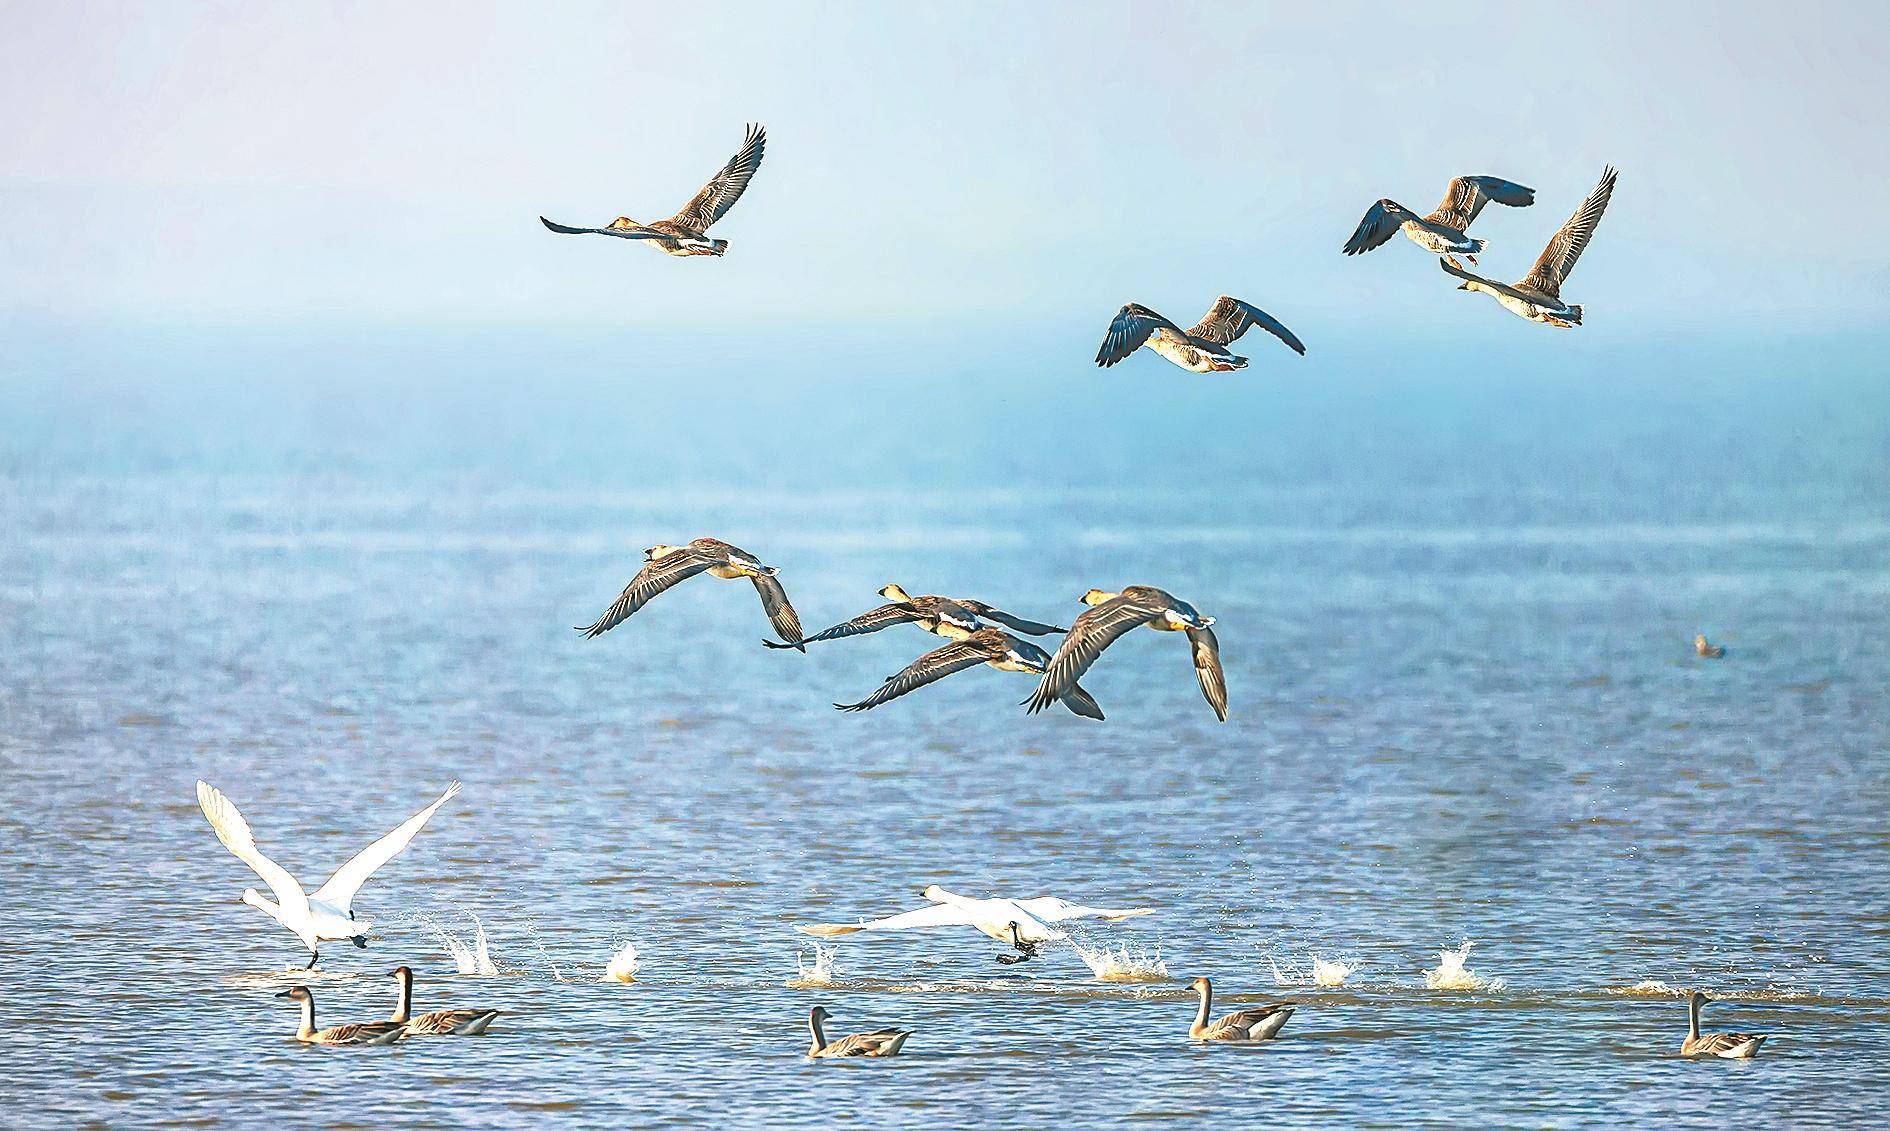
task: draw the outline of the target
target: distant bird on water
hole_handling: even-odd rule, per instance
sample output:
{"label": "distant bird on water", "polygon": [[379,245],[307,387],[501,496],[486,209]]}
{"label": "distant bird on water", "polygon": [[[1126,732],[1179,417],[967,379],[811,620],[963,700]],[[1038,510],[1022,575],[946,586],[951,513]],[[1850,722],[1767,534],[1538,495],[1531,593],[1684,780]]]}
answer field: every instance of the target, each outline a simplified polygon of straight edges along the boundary
{"label": "distant bird on water", "polygon": [[1534,190],[1494,176],[1459,176],[1451,181],[1443,202],[1429,214],[1421,217],[1390,198],[1382,198],[1369,208],[1343,249],[1345,255],[1361,254],[1382,246],[1401,229],[1411,241],[1426,250],[1455,262],[1454,255],[1462,254],[1474,265],[1488,241],[1467,236],[1466,230],[1490,200],[1511,207],[1526,207],[1534,204]]}
{"label": "distant bird on water", "polygon": [[407,1035],[408,1029],[406,1023],[393,1020],[350,1023],[319,1029],[315,1027],[314,999],[306,986],[294,986],[274,996],[299,1002],[301,1009],[301,1021],[294,1036],[297,1041],[307,1044],[336,1045],[386,1045],[399,1042]]}
{"label": "distant bird on water", "polygon": [[[1050,661],[1049,654],[1036,645],[995,628],[982,628],[922,656],[900,672],[890,677],[867,698],[853,704],[835,704],[836,709],[852,712],[866,711],[960,671],[983,664],[1002,671],[1024,672],[1043,675]],[[1061,698],[1067,708],[1079,716],[1100,720],[1105,717],[1094,699],[1080,686],[1073,685]]]}
{"label": "distant bird on water", "polygon": [[[983,627],[980,622],[987,620],[1029,635],[1042,635],[1066,632],[1064,628],[1023,619],[981,602],[968,599],[955,599],[934,595],[911,596],[897,584],[889,584],[878,591],[891,602],[805,638],[805,644],[872,633],[897,624],[912,623],[946,639],[961,640]],[[769,647],[780,648],[788,646],[764,641]]]}
{"label": "distant bird on water", "polygon": [[1201,1041],[1247,1042],[1273,1039],[1296,1009],[1290,1004],[1273,1004],[1238,1011],[1210,1021],[1212,987],[1209,978],[1202,977],[1194,980],[1189,986],[1200,997],[1197,1015],[1189,1030],[1190,1038]]}
{"label": "distant bird on water", "polygon": [[1693,991],[1688,998],[1689,1023],[1688,1034],[1682,1044],[1681,1057],[1713,1056],[1728,1059],[1749,1059],[1755,1056],[1760,1047],[1768,1038],[1769,1034],[1721,1033],[1701,1033],[1699,1028],[1701,1011],[1705,1003],[1711,999],[1703,992]]}
{"label": "distant bird on water", "polygon": [[1246,368],[1250,359],[1232,353],[1227,347],[1255,325],[1272,334],[1301,356],[1307,352],[1302,342],[1278,320],[1253,305],[1224,294],[1196,325],[1185,331],[1155,311],[1134,302],[1122,307],[1112,321],[1096,358],[1096,365],[1107,368],[1124,360],[1144,345],[1179,367],[1198,373],[1223,372]]}
{"label": "distant bird on water", "polygon": [[1694,645],[1697,656],[1704,658],[1717,659],[1725,657],[1726,649],[1722,646],[1711,644],[1703,633],[1695,636]]}
{"label": "distant bird on water", "polygon": [[766,132],[758,123],[749,125],[742,148],[679,212],[669,219],[643,224],[621,215],[604,228],[570,227],[539,217],[546,228],[560,234],[599,234],[628,239],[653,241],[658,249],[671,256],[724,255],[729,241],[707,237],[707,229],[725,215],[740,198],[764,157]]}
{"label": "distant bird on water", "polygon": [[853,1034],[829,1042],[824,1033],[823,1022],[832,1016],[824,1006],[814,1006],[809,1015],[811,1044],[807,1055],[812,1058],[888,1057],[897,1055],[913,1031],[891,1028]]}
{"label": "distant bird on water", "polygon": [[659,594],[682,581],[705,572],[722,579],[749,578],[752,582],[775,630],[792,648],[802,646],[802,626],[776,576],[777,568],[765,565],[749,553],[715,538],[698,538],[683,546],[657,545],[645,550],[645,563],[613,605],[593,624],[576,628],[587,638],[596,637],[622,623]]}
{"label": "distant bird on water", "polygon": [[1035,693],[1026,702],[1033,715],[1069,693],[1103,651],[1125,634],[1143,625],[1158,631],[1184,631],[1190,639],[1197,678],[1204,696],[1220,721],[1226,722],[1228,702],[1217,639],[1211,629],[1215,618],[1201,615],[1194,607],[1155,587],[1131,586],[1117,593],[1091,588],[1081,600],[1092,607],[1078,617],[1050,663]]}
{"label": "distant bird on water", "polygon": [[1464,270],[1445,259],[1439,261],[1443,270],[1464,280],[1458,289],[1488,294],[1508,310],[1531,321],[1567,328],[1582,324],[1583,306],[1564,302],[1559,290],[1585,249],[1609,203],[1618,172],[1609,165],[1594,190],[1548,244],[1528,276],[1513,285],[1495,282]]}

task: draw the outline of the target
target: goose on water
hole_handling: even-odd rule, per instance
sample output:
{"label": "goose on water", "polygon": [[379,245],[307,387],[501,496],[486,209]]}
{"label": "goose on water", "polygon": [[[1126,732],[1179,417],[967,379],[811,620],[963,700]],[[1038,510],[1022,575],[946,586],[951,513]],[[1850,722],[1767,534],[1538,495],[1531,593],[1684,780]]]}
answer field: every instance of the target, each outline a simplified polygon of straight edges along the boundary
{"label": "goose on water", "polygon": [[729,241],[707,237],[707,229],[725,215],[740,198],[763,159],[766,139],[765,131],[759,124],[750,124],[742,148],[674,217],[642,225],[626,216],[619,216],[605,228],[570,227],[539,217],[546,228],[559,234],[599,234],[628,239],[649,241],[670,256],[723,256]]}
{"label": "goose on water", "polygon": [[1185,331],[1155,311],[1134,302],[1123,306],[1113,318],[1096,358],[1096,365],[1107,368],[1124,360],[1144,345],[1179,367],[1197,373],[1224,372],[1246,368],[1250,359],[1232,353],[1227,347],[1255,325],[1274,335],[1300,356],[1307,352],[1302,342],[1279,321],[1266,312],[1239,299],[1223,294],[1197,324]]}
{"label": "goose on water", "polygon": [[1467,229],[1490,200],[1511,207],[1526,207],[1534,204],[1534,190],[1494,176],[1460,176],[1452,180],[1442,203],[1430,213],[1422,218],[1395,201],[1383,197],[1370,207],[1342,249],[1346,255],[1362,254],[1388,242],[1401,228],[1410,240],[1426,250],[1455,262],[1455,255],[1463,254],[1474,266],[1487,241],[1466,236]]}
{"label": "goose on water", "polygon": [[853,1034],[828,1042],[824,1033],[823,1024],[832,1014],[823,1006],[815,1006],[809,1013],[811,1044],[807,1055],[812,1058],[873,1057],[888,1057],[897,1055],[912,1031],[892,1028]]}
{"label": "goose on water", "polygon": [[1078,617],[1048,666],[1035,693],[1026,702],[1032,714],[1069,695],[1100,654],[1123,635],[1142,625],[1157,631],[1184,631],[1189,637],[1199,686],[1220,722],[1226,722],[1228,701],[1217,638],[1210,628],[1216,618],[1201,615],[1194,607],[1162,590],[1147,586],[1130,586],[1118,593],[1091,588],[1081,600],[1091,607]]}
{"label": "goose on water", "polygon": [[921,893],[931,906],[881,919],[850,924],[812,924],[795,926],[797,931],[826,939],[867,931],[897,931],[952,926],[970,926],[990,938],[1012,945],[1022,956],[1002,955],[998,960],[1008,965],[1034,956],[1044,943],[1068,937],[1051,924],[1082,918],[1097,918],[1110,923],[1155,913],[1153,908],[1111,909],[1081,906],[1056,897],[975,899],[959,896],[932,884]]}
{"label": "goose on water", "polygon": [[343,1024],[322,1029],[315,1028],[314,998],[306,986],[296,986],[275,995],[300,1002],[302,1008],[300,1024],[294,1036],[297,1041],[308,1044],[337,1045],[386,1045],[396,1043],[405,1037],[408,1031],[405,1023],[396,1021],[376,1021]]}
{"label": "goose on water", "polygon": [[414,975],[409,967],[401,965],[388,973],[397,980],[397,1005],[390,1021],[404,1026],[409,1035],[483,1035],[499,1014],[500,1010],[464,1008],[435,1011],[415,1017],[411,1015]]}
{"label": "goose on water", "polygon": [[1683,1042],[1681,1052],[1682,1057],[1713,1056],[1728,1059],[1751,1059],[1770,1034],[1720,1033],[1701,1033],[1699,1028],[1701,1011],[1705,1003],[1711,999],[1704,992],[1694,991],[1688,997],[1689,1024],[1687,1036]]}
{"label": "goose on water", "polygon": [[309,969],[316,965],[319,942],[349,940],[363,949],[372,923],[356,920],[350,903],[369,877],[407,846],[435,812],[460,791],[460,783],[454,780],[439,798],[349,860],[313,893],[305,893],[300,883],[284,868],[260,852],[242,814],[224,794],[201,780],[197,782],[198,801],[220,842],[261,877],[275,896],[274,903],[252,888],[244,891],[242,901],[264,911],[295,935],[310,952]]}
{"label": "goose on water", "polygon": [[1441,269],[1464,280],[1457,289],[1488,294],[1510,312],[1531,321],[1566,328],[1582,325],[1583,306],[1567,303],[1560,297],[1560,289],[1588,244],[1610,200],[1618,172],[1611,166],[1606,167],[1595,189],[1551,240],[1528,275],[1516,284],[1504,284],[1473,274],[1446,260],[1439,260]]}
{"label": "goose on water", "polygon": [[[922,656],[900,672],[887,678],[880,688],[861,701],[850,704],[834,704],[838,710],[855,712],[868,710],[957,672],[985,663],[1000,671],[1023,672],[1042,675],[1050,661],[1050,655],[1036,645],[995,628],[981,628]],[[1105,717],[1096,701],[1080,686],[1074,685],[1061,699],[1068,709],[1079,716],[1100,720]]]}
{"label": "goose on water", "polygon": [[1189,1031],[1190,1038],[1201,1041],[1257,1041],[1273,1039],[1296,1009],[1291,1004],[1274,1004],[1236,1011],[1210,1022],[1212,987],[1209,978],[1202,977],[1194,980],[1189,987],[1199,995],[1198,1011]]}
{"label": "goose on water", "polygon": [[645,550],[645,563],[610,608],[593,624],[576,628],[587,638],[596,637],[622,623],[655,597],[680,582],[704,572],[721,579],[748,578],[753,584],[774,629],[790,647],[802,648],[803,639],[800,621],[776,576],[777,568],[765,565],[745,551],[714,538],[698,538],[683,546],[657,545]]}
{"label": "goose on water", "polygon": [[[878,591],[891,602],[803,639],[805,644],[872,633],[897,624],[910,623],[948,639],[961,640],[979,629],[983,620],[1029,635],[1043,635],[1066,632],[1064,628],[1020,618],[979,601],[930,595],[911,596],[897,584],[889,584]],[[788,646],[764,641],[771,647],[780,648]]]}
{"label": "goose on water", "polygon": [[1704,634],[1697,634],[1694,641],[1695,652],[1701,658],[1719,659],[1725,656],[1726,650],[1723,646],[1712,644]]}

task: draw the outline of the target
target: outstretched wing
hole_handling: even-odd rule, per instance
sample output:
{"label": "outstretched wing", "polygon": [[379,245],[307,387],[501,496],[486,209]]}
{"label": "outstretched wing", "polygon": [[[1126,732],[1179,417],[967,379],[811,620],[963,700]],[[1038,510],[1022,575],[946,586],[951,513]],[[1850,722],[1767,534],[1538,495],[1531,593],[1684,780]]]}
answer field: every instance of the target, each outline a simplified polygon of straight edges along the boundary
{"label": "outstretched wing", "polygon": [[1513,207],[1525,207],[1534,203],[1534,190],[1493,176],[1461,176],[1453,179],[1442,202],[1433,212],[1426,216],[1425,220],[1462,232],[1466,230],[1490,201]]}
{"label": "outstretched wing", "polygon": [[1306,351],[1302,342],[1279,321],[1264,311],[1241,300],[1222,294],[1211,309],[1194,327],[1187,331],[1188,335],[1221,346],[1226,346],[1239,338],[1250,328],[1256,325],[1277,337],[1296,353],[1304,355]]}
{"label": "outstretched wing", "polygon": [[865,711],[950,675],[985,662],[990,658],[983,649],[963,641],[948,644],[924,655],[886,681],[867,698],[852,704],[835,704],[837,709],[845,711]]}
{"label": "outstretched wing", "polygon": [[591,228],[574,227],[558,224],[540,215],[541,223],[551,231],[562,234],[598,234],[636,240],[674,238],[667,234],[641,226]]}
{"label": "outstretched wing", "polygon": [[1047,923],[1064,921],[1081,918],[1097,918],[1111,922],[1154,914],[1154,908],[1119,909],[1097,908],[1074,904],[1057,897],[1038,897],[1013,901],[1036,918]]}
{"label": "outstretched wing", "polygon": [[1357,255],[1381,246],[1397,233],[1403,222],[1417,218],[1407,209],[1390,199],[1380,199],[1369,208],[1342,250],[1347,255]]}
{"label": "outstretched wing", "polygon": [[[808,644],[876,632],[896,624],[908,623],[920,618],[922,614],[911,605],[901,602],[895,602],[876,608],[849,620],[803,638],[800,644]],[[764,641],[768,646],[776,648],[795,647],[770,641]]]}
{"label": "outstretched wing", "polygon": [[1187,633],[1192,645],[1194,666],[1202,692],[1221,722],[1227,720],[1228,702],[1217,638],[1211,628],[1189,629]]}
{"label": "outstretched wing", "polygon": [[1161,315],[1139,304],[1131,303],[1121,308],[1112,321],[1096,358],[1098,367],[1110,367],[1125,359],[1144,344],[1153,333],[1163,329],[1180,334],[1180,328]]}
{"label": "outstretched wing", "polygon": [[978,618],[1000,624],[1027,635],[1043,635],[1065,633],[1068,629],[1020,618],[979,601],[963,600],[956,602],[969,610]]}
{"label": "outstretched wing", "polygon": [[1072,688],[1106,648],[1122,635],[1150,621],[1161,612],[1137,605],[1128,598],[1118,596],[1088,609],[1078,617],[1048,666],[1035,693],[1026,702],[1030,713],[1036,713],[1064,695]]}
{"label": "outstretched wing", "polygon": [[794,930],[817,937],[830,938],[866,931],[895,931],[975,924],[976,916],[961,908],[948,903],[934,903],[920,909],[880,919],[852,924],[819,924],[797,925]]}
{"label": "outstretched wing", "polygon": [[1074,685],[1060,698],[1067,709],[1080,717],[1101,721],[1105,719],[1105,715],[1093,696],[1079,685]]}
{"label": "outstretched wing", "polygon": [[576,628],[587,638],[595,637],[615,627],[636,612],[657,595],[678,583],[705,571],[718,563],[716,559],[685,550],[647,562],[638,572],[613,605],[593,625]]}
{"label": "outstretched wing", "polygon": [[330,904],[346,912],[349,908],[353,897],[372,874],[405,848],[436,811],[460,792],[460,783],[454,780],[440,797],[359,853],[340,868],[312,895],[312,899]]}
{"label": "outstretched wing", "polygon": [[772,574],[751,575],[751,579],[774,629],[779,636],[790,645],[804,651],[801,623],[778,579]]}
{"label": "outstretched wing", "polygon": [[705,230],[724,216],[742,195],[763,159],[766,141],[765,130],[759,124],[749,124],[742,147],[708,183],[673,217],[673,221],[698,232]]}
{"label": "outstretched wing", "polygon": [[255,843],[249,827],[240,812],[222,792],[200,780],[197,784],[197,794],[201,808],[221,843],[248,866],[266,883],[288,916],[299,921],[307,916],[307,898],[298,881],[285,869],[261,853]]}
{"label": "outstretched wing", "polygon": [[1518,286],[1536,290],[1559,299],[1559,289],[1584,251],[1609,203],[1617,175],[1617,169],[1608,165],[1594,190],[1549,243],[1528,276]]}

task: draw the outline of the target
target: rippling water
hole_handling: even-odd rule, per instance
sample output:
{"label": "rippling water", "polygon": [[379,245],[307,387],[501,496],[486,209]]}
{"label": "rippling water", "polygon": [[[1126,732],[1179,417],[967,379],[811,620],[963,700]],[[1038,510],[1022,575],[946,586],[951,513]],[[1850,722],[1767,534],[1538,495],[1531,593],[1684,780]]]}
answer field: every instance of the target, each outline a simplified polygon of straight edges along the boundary
{"label": "rippling water", "polygon": [[[466,428],[520,441],[384,461],[269,440],[263,415],[157,424],[170,444],[57,407],[8,426],[0,550],[1,996],[16,1116],[49,1123],[162,1121],[535,1126],[553,1114],[588,1123],[1161,1124],[1211,1117],[1266,1124],[1874,1122],[1889,1099],[1890,868],[1890,425],[1880,391],[1827,390],[1823,409],[1768,395],[1700,411],[1663,402],[1639,418],[1582,395],[1424,417],[1331,389],[1269,392],[1256,380],[1241,396],[1272,399],[1211,457],[1154,439],[1080,483],[1059,452],[996,458],[1013,433],[984,435],[889,482],[867,469],[905,456],[897,441],[801,463],[760,442],[665,476],[640,440],[599,446],[574,469],[544,419]],[[694,580],[596,642],[572,634],[616,596],[646,544],[714,532],[776,563],[810,630],[867,608],[887,580],[1068,622],[1090,584],[1161,583],[1219,618],[1234,717],[1215,725],[1176,640],[1146,632],[1117,644],[1088,680],[1109,722],[1021,713],[1030,680],[981,668],[864,716],[832,712],[929,646],[916,629],[781,654],[757,646],[766,625],[748,585]],[[502,1006],[490,1037],[363,1050],[298,1048],[280,989],[302,957],[291,937],[237,899],[256,880],[214,840],[192,796],[198,776],[229,792],[267,850],[311,883],[458,777],[466,788],[357,901],[378,928],[367,952],[331,944],[315,986],[322,1021],[368,1018],[391,1007],[393,964],[418,970],[420,1003]],[[1084,938],[1162,962],[1172,982],[1104,983],[1066,946],[1010,969],[971,931],[842,938],[821,978],[797,922],[879,916],[914,907],[926,884],[1161,910]],[[1222,1004],[1286,997],[1302,1006],[1278,1042],[1253,1050],[1191,1047],[1189,978],[1213,975]],[[1721,991],[1711,1023],[1778,1034],[1752,1064],[1680,1062],[1684,987]],[[822,1002],[840,1031],[896,1024],[918,1030],[896,1062],[807,1063],[802,1019]],[[470,941],[477,914],[500,974],[460,977],[438,930]],[[1465,940],[1481,990],[1426,989],[1425,973]],[[1273,984],[1319,957],[1355,967],[1336,989]],[[640,959],[634,984],[598,981],[625,941]],[[1691,656],[1696,630],[1729,646],[1723,663]],[[346,429],[291,420],[293,437]]]}

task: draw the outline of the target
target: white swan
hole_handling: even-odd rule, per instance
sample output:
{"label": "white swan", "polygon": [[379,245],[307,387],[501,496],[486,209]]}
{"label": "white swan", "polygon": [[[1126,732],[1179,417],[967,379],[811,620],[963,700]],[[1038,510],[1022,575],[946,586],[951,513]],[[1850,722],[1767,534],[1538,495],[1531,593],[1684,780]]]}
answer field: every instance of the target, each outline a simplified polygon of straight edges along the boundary
{"label": "white swan", "polygon": [[1152,914],[1153,908],[1113,909],[1086,907],[1053,896],[1018,900],[1002,898],[976,899],[959,896],[932,884],[921,894],[933,905],[882,919],[851,924],[813,924],[796,926],[797,931],[826,939],[864,931],[896,931],[948,926],[970,926],[989,937],[1012,944],[1019,954],[998,956],[998,962],[1009,965],[1035,957],[1045,943],[1068,937],[1050,924],[1086,917],[1112,922]]}
{"label": "white swan", "polygon": [[351,900],[372,874],[406,847],[430,817],[461,790],[459,781],[452,782],[442,796],[348,861],[313,893],[305,893],[301,885],[287,870],[259,852],[247,822],[231,801],[217,789],[200,780],[196,783],[199,804],[221,843],[263,879],[277,899],[274,903],[252,888],[244,891],[242,901],[263,911],[297,936],[312,955],[307,968],[315,966],[320,942],[348,939],[363,948],[371,923],[356,920],[351,909]]}

